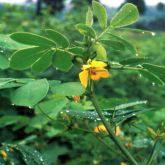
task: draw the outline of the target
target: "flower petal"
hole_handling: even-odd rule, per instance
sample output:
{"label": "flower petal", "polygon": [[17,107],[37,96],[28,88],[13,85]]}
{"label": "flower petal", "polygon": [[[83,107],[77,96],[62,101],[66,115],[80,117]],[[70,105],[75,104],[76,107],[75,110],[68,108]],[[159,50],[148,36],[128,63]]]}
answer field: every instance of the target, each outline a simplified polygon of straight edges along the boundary
{"label": "flower petal", "polygon": [[101,78],[99,74],[97,73],[94,74],[90,73],[90,78],[95,81],[100,79]]}
{"label": "flower petal", "polygon": [[117,126],[115,131],[115,135],[118,136],[121,134],[121,131],[119,126]]}
{"label": "flower petal", "polygon": [[[108,78],[110,75],[107,69],[102,68],[98,68],[94,70],[95,71],[90,72],[91,79],[94,80],[99,80],[101,78]],[[92,74],[93,73],[95,74]]]}
{"label": "flower petal", "polygon": [[97,61],[93,60],[91,63],[91,67],[97,67],[95,68],[100,67],[106,67],[107,65],[107,64],[101,61]]}
{"label": "flower petal", "polygon": [[107,69],[103,69],[98,72],[100,76],[100,77],[104,78],[108,78],[110,75],[110,74]]}
{"label": "flower petal", "polygon": [[88,74],[89,76],[88,70],[84,70],[79,73],[79,77],[81,84],[85,87],[87,87],[88,79]]}
{"label": "flower petal", "polygon": [[107,130],[103,124],[99,124],[101,125],[97,125],[94,129],[94,132],[97,133],[106,133],[107,131]]}
{"label": "flower petal", "polygon": [[83,65],[82,68],[82,70],[85,70],[90,68],[92,66],[88,65]]}

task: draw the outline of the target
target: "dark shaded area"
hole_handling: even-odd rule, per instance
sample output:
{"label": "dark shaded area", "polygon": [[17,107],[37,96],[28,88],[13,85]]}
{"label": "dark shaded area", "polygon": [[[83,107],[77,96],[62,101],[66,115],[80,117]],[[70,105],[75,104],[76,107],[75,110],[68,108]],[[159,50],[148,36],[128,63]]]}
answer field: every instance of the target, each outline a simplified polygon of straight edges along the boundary
{"label": "dark shaded area", "polygon": [[163,11],[165,10],[165,4],[161,2],[159,2],[156,7],[158,9],[156,10]]}
{"label": "dark shaded area", "polygon": [[54,14],[61,11],[64,7],[64,1],[66,0],[37,0],[36,7],[36,13],[37,15],[41,15],[42,13],[43,6],[46,5],[48,7],[50,7],[50,13],[53,14]]}
{"label": "dark shaded area", "polygon": [[146,3],[145,5],[145,0],[125,0],[125,3],[131,3],[137,6],[138,9],[140,14],[144,14],[147,8]]}

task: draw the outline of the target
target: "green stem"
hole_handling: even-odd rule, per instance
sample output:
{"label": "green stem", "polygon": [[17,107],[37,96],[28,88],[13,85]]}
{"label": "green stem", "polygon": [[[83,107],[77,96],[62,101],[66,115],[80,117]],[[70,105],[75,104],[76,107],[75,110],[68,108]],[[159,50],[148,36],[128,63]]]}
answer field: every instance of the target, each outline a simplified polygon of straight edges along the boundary
{"label": "green stem", "polygon": [[95,42],[96,42],[105,34],[110,30],[110,27],[109,26],[96,38]]}
{"label": "green stem", "polygon": [[123,154],[122,156],[122,153],[116,150],[114,149],[116,148],[111,148],[113,147],[108,144],[101,138],[96,135],[95,137],[99,140],[97,141],[99,141],[108,148],[114,153],[117,155],[120,155],[124,160],[125,158]]}
{"label": "green stem", "polygon": [[66,49],[56,48],[51,48],[51,50],[56,51],[58,50],[59,51],[65,52],[73,56],[78,56],[76,54],[72,53]]}
{"label": "green stem", "polygon": [[155,157],[156,153],[156,149],[159,141],[157,140],[156,140],[154,145],[150,156],[148,160],[147,165],[151,165],[151,164]]}
{"label": "green stem", "polygon": [[[94,45],[98,42],[100,38],[110,30],[108,26],[104,31],[95,38],[93,42],[90,42],[92,43],[88,46],[87,53],[89,52],[90,52],[91,49],[93,49]],[[89,59],[90,55],[84,60],[88,61],[86,60]],[[90,54],[91,53],[89,53],[89,54]]]}
{"label": "green stem", "polygon": [[138,165],[137,161],[136,161],[128,151],[120,142],[117,138],[113,131],[113,130],[110,126],[102,112],[102,111],[97,102],[95,95],[93,91],[90,91],[90,94],[91,100],[95,108],[95,109],[97,112],[108,132],[110,137],[113,141],[119,148],[129,161],[134,165]]}

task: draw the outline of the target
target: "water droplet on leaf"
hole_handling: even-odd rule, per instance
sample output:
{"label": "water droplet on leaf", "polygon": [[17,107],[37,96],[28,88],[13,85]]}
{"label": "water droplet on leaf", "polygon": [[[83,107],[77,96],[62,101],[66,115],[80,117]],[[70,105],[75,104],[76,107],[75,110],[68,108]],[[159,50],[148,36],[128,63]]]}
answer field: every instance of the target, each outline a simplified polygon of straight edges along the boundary
{"label": "water droplet on leaf", "polygon": [[155,83],[153,81],[152,86],[155,86]]}
{"label": "water droplet on leaf", "polygon": [[153,32],[152,33],[151,31],[151,35],[154,36],[157,34]]}

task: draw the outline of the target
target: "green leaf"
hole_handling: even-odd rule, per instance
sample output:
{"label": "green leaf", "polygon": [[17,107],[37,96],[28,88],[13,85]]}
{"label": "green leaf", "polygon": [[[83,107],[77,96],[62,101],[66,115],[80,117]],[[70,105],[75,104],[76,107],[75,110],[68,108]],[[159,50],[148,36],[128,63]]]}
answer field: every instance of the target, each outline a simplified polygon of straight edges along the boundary
{"label": "green leaf", "polygon": [[125,50],[125,46],[122,42],[118,41],[114,41],[109,39],[103,39],[105,40],[100,40],[101,43],[107,46],[107,48],[110,48],[114,50],[124,51]]}
{"label": "green leaf", "polygon": [[164,66],[160,66],[147,63],[146,63],[142,65],[143,67],[150,71],[154,73],[161,74],[165,75],[165,67]]}
{"label": "green leaf", "polygon": [[94,50],[95,50],[97,54],[96,59],[99,60],[107,60],[107,54],[106,50],[102,45],[101,43],[97,42],[94,46]]}
{"label": "green leaf", "polygon": [[99,104],[102,109],[107,109],[108,108],[109,109],[117,106],[128,102],[128,100],[126,99],[113,98],[101,99],[98,98],[98,100]]}
{"label": "green leaf", "polygon": [[137,53],[137,51],[135,47],[133,46],[135,45],[133,45],[128,41],[124,39],[121,37],[114,35],[110,33],[108,33],[110,40],[117,41],[123,44],[126,50],[130,52],[132,55],[136,55]]}
{"label": "green leaf", "polygon": [[[113,124],[117,125],[115,124],[120,124],[126,120],[130,118],[134,117],[139,114],[147,112],[153,110],[151,109],[118,109],[120,110],[110,110],[112,111],[103,110],[103,113],[107,120],[108,121],[113,125]],[[72,110],[66,110],[62,112],[69,114],[68,115],[68,116],[74,119],[78,119],[76,120],[80,121],[80,119],[84,121],[84,119],[87,120],[100,121],[100,119],[97,113],[93,110],[83,110],[79,111],[75,110],[70,109]],[[115,109],[115,107],[113,108]]]}
{"label": "green leaf", "polygon": [[17,70],[23,70],[31,67],[38,59],[42,57],[47,50],[44,49],[46,48],[36,47],[30,47],[32,48],[28,48],[16,51],[12,56],[10,62],[10,67]]}
{"label": "green leaf", "polygon": [[38,58],[40,59],[36,61],[32,66],[32,71],[35,73],[40,73],[47,69],[52,63],[52,60],[54,52],[52,51],[48,51],[48,52],[44,54],[41,58]]}
{"label": "green leaf", "polygon": [[106,10],[102,4],[101,6],[101,3],[94,1],[92,3],[92,8],[93,6],[94,13],[96,16],[101,27],[101,28],[105,29],[107,26],[107,14]]}
{"label": "green leaf", "polygon": [[11,98],[12,102],[14,105],[23,106],[27,106],[32,107],[42,100],[47,94],[49,89],[49,85],[46,79],[40,79],[42,80],[37,80],[30,82],[14,91],[14,93],[13,93]]}
{"label": "green leaf", "polygon": [[51,29],[47,29],[46,32],[49,38],[51,39],[60,47],[66,48],[67,47],[70,45],[69,40],[66,38],[67,37],[62,34],[56,31]]}
{"label": "green leaf", "polygon": [[160,152],[161,144],[158,139],[157,141],[157,138],[154,138],[155,140],[155,142],[152,149],[151,148],[151,152],[147,162],[147,165],[151,165],[154,164],[155,161],[154,161]]}
{"label": "green leaf", "polygon": [[147,63],[144,64],[142,64],[143,68],[147,69],[150,73],[151,72],[157,76],[163,81],[164,81],[165,84],[165,67],[164,66],[160,66]]}
{"label": "green leaf", "polygon": [[[25,164],[22,158],[22,157],[19,152],[16,151],[14,147],[16,146],[12,145],[6,144],[8,142],[5,142],[5,143],[1,145],[0,150],[1,151],[3,150],[7,155],[7,159],[4,159],[1,155],[0,158],[0,164],[4,165],[11,164],[15,165],[15,164],[19,165],[21,164]],[[9,137],[7,138],[11,140],[13,138],[9,136],[12,134],[8,134]],[[12,153],[11,151],[12,149]]]}
{"label": "green leaf", "polygon": [[81,104],[77,102],[70,102],[69,105],[69,109],[76,110],[81,110],[79,111],[84,110],[85,110],[84,105]]}
{"label": "green leaf", "polygon": [[131,28],[121,28],[118,30],[123,30],[135,33],[148,34],[153,36],[156,34],[154,32],[146,30],[139,29]]}
{"label": "green leaf", "polygon": [[51,88],[52,92],[58,94],[66,96],[78,96],[82,95],[85,91],[85,90],[79,82],[67,82],[69,83],[65,83],[56,85]]}
{"label": "green leaf", "polygon": [[116,15],[115,13],[115,17],[114,15],[110,23],[110,27],[113,28],[117,28],[125,26],[132,24],[138,20],[139,18],[139,14],[138,10],[136,6],[130,3],[126,3],[119,11],[119,13],[118,11]]}
{"label": "green leaf", "polygon": [[9,116],[2,116],[0,120],[0,126],[1,128],[9,125],[18,124],[24,124],[22,126],[26,125],[27,124],[28,124],[30,119],[28,117],[24,116],[14,115],[16,116],[12,115],[14,116],[7,115]]}
{"label": "green leaf", "polygon": [[[70,151],[66,145],[57,144],[57,142],[55,141],[52,142],[46,145],[46,147],[45,147],[43,152],[44,156],[47,160],[46,163],[47,161],[47,165],[48,165],[59,164],[54,162],[58,162],[59,161],[59,157],[62,155],[66,155],[70,154]],[[57,123],[56,127],[58,125]]]}
{"label": "green leaf", "polygon": [[6,84],[11,83],[11,82],[17,80],[13,78],[0,78],[0,88],[2,88],[2,90],[5,85],[6,87]]}
{"label": "green leaf", "polygon": [[34,80],[35,79],[31,79],[29,78],[30,79],[26,78],[28,79],[24,78],[19,79],[9,78],[0,78],[0,89],[3,89],[17,87],[22,86],[27,83]]}
{"label": "green leaf", "polygon": [[146,70],[140,70],[139,72],[140,74],[148,79],[153,83],[154,83],[158,84],[163,85],[164,83],[158,76],[153,73]]}
{"label": "green leaf", "polygon": [[36,109],[41,111],[41,113],[43,112],[50,117],[54,119],[56,119],[57,116],[60,111],[65,107],[68,102],[68,101],[69,100],[64,97],[60,97],[62,98],[57,98],[50,100],[42,102],[39,104],[39,108]]}
{"label": "green leaf", "polygon": [[86,25],[91,26],[93,25],[93,13],[90,7],[89,7],[87,12],[86,15]]}
{"label": "green leaf", "polygon": [[43,114],[38,114],[34,117],[32,118],[28,126],[25,131],[29,133],[34,131],[36,129],[41,129],[47,124],[49,123],[47,122],[51,122],[53,119],[51,121],[51,117],[50,119],[43,111]]}
{"label": "green leaf", "polygon": [[18,42],[23,44],[30,45],[45,47],[54,47],[56,46],[55,42],[54,42],[51,40],[45,37],[31,33],[25,32],[17,32],[10,35],[10,37],[14,40]]}
{"label": "green leaf", "polygon": [[68,101],[65,97],[60,97],[62,98],[54,98],[50,100],[42,102],[35,107],[35,109],[37,113],[37,114],[31,121],[29,125],[29,127],[36,129],[41,129],[47,124],[50,122],[55,121],[60,111],[62,111],[63,108],[67,106],[65,105],[69,102]]}
{"label": "green leaf", "polygon": [[56,68],[60,69],[62,71],[69,71],[71,68],[73,64],[72,62],[72,58],[70,54],[67,52],[61,50],[57,50],[54,55],[53,58],[53,66]]}
{"label": "green leaf", "polygon": [[3,57],[5,56],[0,55],[0,69],[7,69],[9,66],[9,60],[8,62],[7,58]]}
{"label": "green leaf", "polygon": [[69,48],[68,51],[74,54],[81,56],[83,56],[84,50],[82,47],[71,47],[73,48]]}
{"label": "green leaf", "polygon": [[14,148],[21,153],[22,157],[22,160],[23,158],[25,164],[28,165],[46,165],[46,164],[42,156],[38,151],[33,148],[23,145],[18,145]]}
{"label": "green leaf", "polygon": [[[60,124],[62,128],[63,125],[63,129],[61,128],[62,129],[51,127],[53,126],[48,126],[46,127],[47,131],[45,135],[49,138],[53,138],[61,134],[61,132],[62,134],[64,130],[68,130],[66,129],[68,128],[64,127],[65,126],[60,123],[58,123],[58,127]],[[53,156],[53,160],[54,162],[54,158]],[[45,149],[44,152],[45,154]]]}
{"label": "green leaf", "polygon": [[76,27],[76,31],[77,29],[81,34],[92,37],[93,38],[95,38],[96,35],[95,32],[92,27],[88,26],[84,24],[78,24],[74,27]]}
{"label": "green leaf", "polygon": [[58,80],[51,80],[47,81],[49,82],[50,89],[51,88],[55,86],[60,84],[62,82]]}
{"label": "green leaf", "polygon": [[8,36],[6,35],[0,34],[0,47],[4,49],[9,49],[13,50],[20,49],[24,48],[26,45],[21,44],[14,41]]}
{"label": "green leaf", "polygon": [[119,110],[128,108],[133,107],[138,105],[147,104],[147,101],[145,100],[141,100],[143,101],[137,101],[125,103],[121,104],[109,109],[110,110]]}
{"label": "green leaf", "polygon": [[133,58],[128,58],[121,61],[119,63],[123,65],[136,65],[145,63],[151,60],[151,58],[144,57],[140,58],[138,56],[137,58],[135,57]]}

